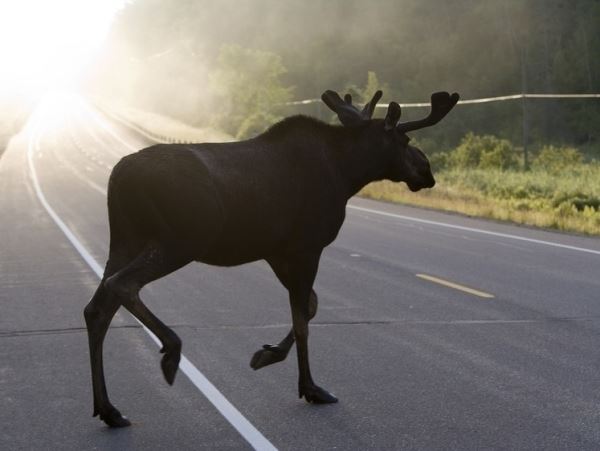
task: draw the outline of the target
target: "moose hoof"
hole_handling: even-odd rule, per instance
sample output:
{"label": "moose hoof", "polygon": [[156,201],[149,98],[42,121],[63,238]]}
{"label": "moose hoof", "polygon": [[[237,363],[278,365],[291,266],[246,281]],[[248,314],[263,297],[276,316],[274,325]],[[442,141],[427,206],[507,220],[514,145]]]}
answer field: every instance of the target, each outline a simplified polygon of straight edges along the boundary
{"label": "moose hoof", "polygon": [[261,368],[284,360],[287,355],[287,351],[286,351],[277,345],[273,345],[265,344],[262,349],[258,350],[253,356],[251,360],[250,365],[255,371]]}
{"label": "moose hoof", "polygon": [[106,423],[110,427],[115,428],[119,428],[131,426],[131,422],[125,417],[121,415],[121,413],[115,408],[113,407],[105,413],[100,413],[100,419]]}
{"label": "moose hoof", "polygon": [[171,385],[174,383],[175,376],[179,366],[180,358],[180,352],[166,352],[161,361],[161,367],[164,376],[168,384]]}
{"label": "moose hoof", "polygon": [[319,387],[313,384],[312,386],[301,388],[299,392],[299,396],[301,399],[304,395],[305,400],[309,403],[318,404],[322,404],[337,403],[338,399],[334,395]]}

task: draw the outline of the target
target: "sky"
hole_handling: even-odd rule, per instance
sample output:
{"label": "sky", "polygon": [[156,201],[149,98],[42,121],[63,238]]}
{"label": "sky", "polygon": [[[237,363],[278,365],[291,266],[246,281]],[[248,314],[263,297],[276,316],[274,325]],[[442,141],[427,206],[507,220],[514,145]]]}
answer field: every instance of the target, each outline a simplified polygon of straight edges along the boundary
{"label": "sky", "polygon": [[126,0],[0,0],[0,91],[42,91],[57,87],[67,87],[75,82],[77,76],[91,60],[106,36],[115,13],[122,7]]}

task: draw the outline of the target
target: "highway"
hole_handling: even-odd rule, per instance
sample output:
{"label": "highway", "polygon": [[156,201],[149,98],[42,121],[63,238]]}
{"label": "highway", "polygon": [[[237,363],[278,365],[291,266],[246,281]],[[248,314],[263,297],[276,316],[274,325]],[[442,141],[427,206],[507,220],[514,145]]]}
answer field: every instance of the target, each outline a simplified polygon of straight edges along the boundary
{"label": "highway", "polygon": [[442,450],[500,449],[545,450],[600,449],[600,240],[355,198],[348,205],[346,222],[337,240],[324,252],[315,286],[321,304],[310,330],[311,367],[316,382],[339,397],[339,404],[315,406],[298,399],[295,352],[284,362],[254,372],[250,367],[250,357],[263,343],[277,343],[290,329],[290,315],[286,292],[263,261],[230,269],[193,264],[146,287],[141,295],[151,310],[182,337],[187,366],[171,387],[163,380],[157,344],[133,318],[122,309],[112,323],[104,348],[107,385],[112,402],[134,423],[129,428],[111,429],[93,417],[87,341],[82,311],[97,285],[108,251],[106,185],[112,166],[123,156],[151,144],[146,138],[109,119],[80,97],[57,95],[40,105],[23,131],[15,137],[0,159],[0,419],[0,450],[175,449],[385,450],[389,449]]}

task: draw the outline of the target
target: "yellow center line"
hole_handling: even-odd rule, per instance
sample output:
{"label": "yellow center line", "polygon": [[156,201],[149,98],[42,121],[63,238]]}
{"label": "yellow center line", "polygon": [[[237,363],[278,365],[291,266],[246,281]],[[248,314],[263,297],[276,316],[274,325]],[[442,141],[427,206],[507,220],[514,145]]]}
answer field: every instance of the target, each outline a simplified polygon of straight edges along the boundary
{"label": "yellow center line", "polygon": [[485,298],[494,298],[494,295],[489,293],[484,292],[452,282],[432,276],[424,274],[416,274],[416,277],[436,283],[445,286],[459,290],[477,296]]}

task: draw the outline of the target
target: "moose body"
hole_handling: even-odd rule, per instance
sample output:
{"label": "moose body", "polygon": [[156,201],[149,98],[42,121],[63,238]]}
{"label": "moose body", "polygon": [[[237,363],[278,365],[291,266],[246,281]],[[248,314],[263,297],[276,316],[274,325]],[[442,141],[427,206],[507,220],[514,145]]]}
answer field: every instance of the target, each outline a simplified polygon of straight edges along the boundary
{"label": "moose body", "polygon": [[[334,158],[342,152],[334,143],[336,129],[313,119],[299,116],[288,119],[261,136],[247,141],[231,143],[178,144],[156,145],[124,158],[116,165],[110,178],[108,199],[111,224],[111,239],[114,234],[113,217],[116,224],[124,215],[135,229],[135,234],[150,239],[181,242],[192,259],[215,265],[231,266],[310,248],[323,248],[334,239],[343,221],[348,191]],[[332,135],[332,145],[325,144],[317,138],[327,133]],[[286,128],[281,136],[279,128]],[[316,136],[315,127],[321,132]]]}
{"label": "moose body", "polygon": [[430,187],[435,184],[427,159],[420,150],[409,145],[406,131],[433,125],[449,112],[458,100],[458,94],[437,93],[432,95],[432,113],[423,120],[397,125],[401,108],[392,101],[385,119],[370,119],[381,91],[360,111],[353,107],[349,95],[343,101],[334,91],[327,91],[321,98],[337,114],[343,125],[334,126],[303,116],[287,118],[254,139],[235,143],[171,144],[155,145],[123,158],[113,169],[108,185],[108,207],[111,238],[109,256],[102,281],[84,312],[88,330],[94,398],[94,413],[109,425],[119,427],[131,424],[108,400],[102,366],[102,345],[110,321],[120,306],[124,306],[161,340],[164,354],[161,364],[167,382],[173,383],[180,358],[181,342],[175,333],[151,313],[138,297],[143,286],[194,261],[223,266],[231,266],[265,259],[289,292],[293,328],[278,345],[266,345],[254,354],[250,365],[255,369],[283,360],[296,341],[299,369],[299,395],[314,403],[333,403],[336,398],[313,382],[308,363],[308,321],[316,314],[317,296],[312,288],[322,250],[335,239],[343,223],[347,200],[370,181],[385,179],[406,182],[412,191]]}

